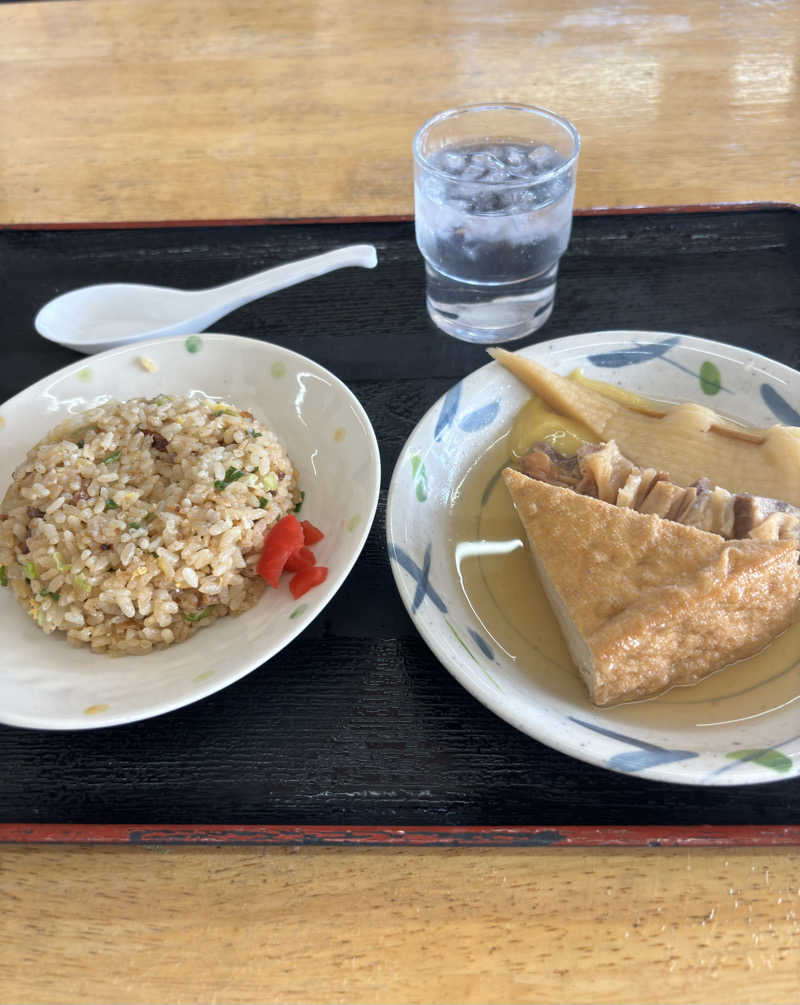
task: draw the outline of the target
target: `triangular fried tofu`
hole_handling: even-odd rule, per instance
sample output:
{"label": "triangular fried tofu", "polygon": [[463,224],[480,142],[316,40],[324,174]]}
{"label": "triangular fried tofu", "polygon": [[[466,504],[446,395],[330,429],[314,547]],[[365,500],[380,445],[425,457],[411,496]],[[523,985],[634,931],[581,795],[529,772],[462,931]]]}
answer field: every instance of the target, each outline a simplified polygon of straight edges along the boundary
{"label": "triangular fried tofu", "polygon": [[607,705],[654,696],[676,685],[693,684],[715,671],[757,653],[793,623],[800,593],[797,541],[727,541],[718,535],[618,506],[505,469],[503,477],[525,529],[533,558],[574,660],[596,705]]}

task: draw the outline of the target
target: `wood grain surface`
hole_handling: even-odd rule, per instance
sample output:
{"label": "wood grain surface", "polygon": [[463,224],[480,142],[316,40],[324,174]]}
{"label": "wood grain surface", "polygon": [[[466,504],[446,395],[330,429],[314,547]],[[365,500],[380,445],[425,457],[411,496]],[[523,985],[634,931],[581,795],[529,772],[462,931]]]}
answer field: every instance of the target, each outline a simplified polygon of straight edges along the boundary
{"label": "wood grain surface", "polygon": [[5,222],[313,217],[411,212],[411,142],[415,129],[429,116],[450,106],[493,100],[519,101],[550,107],[573,120],[583,136],[576,203],[580,207],[763,200],[800,201],[800,141],[797,128],[800,34],[796,5],[790,2],[596,3],[562,0],[557,5],[527,0],[461,0],[449,3],[256,0],[89,0],[82,2],[5,4],[0,15],[0,109],[0,219]]}
{"label": "wood grain surface", "polygon": [[0,992],[4,1001],[50,1003],[69,1001],[150,1002],[506,1002],[797,1002],[800,898],[800,849],[787,850],[779,857],[764,850],[593,852],[527,850],[242,849],[71,849],[59,851],[56,869],[52,849],[32,848],[1,851]]}
{"label": "wood grain surface", "polygon": [[[332,216],[411,212],[410,142],[420,121],[446,106],[495,99],[542,103],[572,118],[584,136],[576,203],[581,207],[767,200],[800,202],[800,132],[797,128],[800,22],[792,2],[597,3],[464,0],[458,3],[226,2],[192,0],[87,0],[83,2],[3,4],[0,9],[0,223]],[[800,863],[797,850],[429,850],[5,847],[0,852],[0,997],[5,1002],[633,1002],[798,1002],[800,979],[797,918]]]}

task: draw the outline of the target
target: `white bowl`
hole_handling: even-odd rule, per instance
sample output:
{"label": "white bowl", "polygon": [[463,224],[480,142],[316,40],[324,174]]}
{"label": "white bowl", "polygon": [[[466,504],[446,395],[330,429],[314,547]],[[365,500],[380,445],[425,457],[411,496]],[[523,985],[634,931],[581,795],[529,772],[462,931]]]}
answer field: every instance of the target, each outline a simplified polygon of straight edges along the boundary
{"label": "white bowl", "polygon": [[[350,390],[331,373],[305,357],[275,345],[241,337],[208,333],[165,338],[112,350],[75,363],[42,380],[0,406],[0,484],[5,485],[29,448],[67,415],[110,400],[180,392],[222,398],[252,412],[276,432],[294,461],[305,498],[300,515],[318,525],[327,536],[314,548],[319,564],[329,566],[328,580],[296,601],[284,584],[278,591],[267,590],[255,607],[238,617],[225,617],[183,643],[139,657],[110,657],[70,646],[61,634],[44,635],[8,590],[0,594],[0,633],[5,651],[0,666],[0,721],[12,725],[49,729],[84,729],[132,722],[179,708],[217,691],[265,663],[298,635],[335,595],[362,550],[376,511],[380,477],[380,462],[375,435],[366,413]],[[144,368],[142,356],[156,365],[156,373]]]}
{"label": "white bowl", "polygon": [[[530,640],[542,626],[508,622],[509,630],[501,640],[490,635],[486,625],[504,614],[491,590],[479,602],[465,594],[455,541],[465,533],[455,528],[451,504],[482,457],[505,432],[530,392],[503,367],[493,361],[462,380],[430,409],[409,437],[394,470],[387,504],[387,539],[396,584],[415,625],[440,661],[467,690],[506,721],[545,744],[590,763],[652,779],[703,785],[731,785],[770,782],[800,774],[800,656],[797,625],[770,647],[780,662],[771,678],[750,679],[752,664],[730,668],[694,688],[677,688],[655,701],[600,710],[591,704],[565,653]],[[655,399],[708,403],[724,414],[753,425],[800,424],[792,402],[800,402],[800,372],[742,349],[692,337],[655,332],[617,331],[578,335],[524,348],[518,352],[564,374],[580,366],[588,376],[614,383]]]}

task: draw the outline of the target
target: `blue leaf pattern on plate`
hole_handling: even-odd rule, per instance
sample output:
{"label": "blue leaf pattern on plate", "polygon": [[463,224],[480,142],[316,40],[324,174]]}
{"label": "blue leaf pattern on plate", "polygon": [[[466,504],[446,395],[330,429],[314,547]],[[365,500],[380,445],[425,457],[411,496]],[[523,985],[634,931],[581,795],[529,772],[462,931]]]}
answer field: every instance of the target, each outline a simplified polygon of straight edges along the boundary
{"label": "blue leaf pattern on plate", "polygon": [[446,430],[453,424],[457,413],[461,391],[461,383],[459,382],[447,392],[435,427],[434,436],[434,440],[438,441]]}
{"label": "blue leaf pattern on plate", "polygon": [[778,420],[782,423],[790,425],[800,426],[800,413],[796,410],[785,400],[781,394],[770,385],[763,383],[760,388],[762,399]]}
{"label": "blue leaf pattern on plate", "polygon": [[623,367],[644,362],[663,356],[681,340],[677,337],[672,337],[655,343],[647,344],[635,343],[630,349],[618,350],[606,353],[591,354],[586,357],[593,366],[609,368]]}
{"label": "blue leaf pattern on plate", "polygon": [[484,655],[490,660],[494,660],[494,652],[490,645],[485,641],[481,635],[471,628],[468,628],[468,632],[470,636]]}
{"label": "blue leaf pattern on plate", "polygon": [[500,409],[500,405],[499,401],[494,401],[469,413],[460,420],[459,425],[462,430],[466,432],[475,432],[490,425],[498,415]]}
{"label": "blue leaf pattern on plate", "polygon": [[647,768],[676,761],[693,758],[698,756],[697,752],[666,748],[569,716],[570,720],[592,731],[620,741],[639,749],[612,756],[609,760],[608,764],[612,769],[629,772],[640,771]]}
{"label": "blue leaf pattern on plate", "polygon": [[[479,662],[461,637],[452,623],[445,617],[445,622],[456,640],[472,661],[495,688],[502,693],[503,689],[489,672]],[[471,629],[469,629],[470,633],[473,637],[477,637]]]}
{"label": "blue leaf pattern on plate", "polygon": [[708,393],[731,392],[720,384],[715,386],[714,392],[709,392],[703,382],[704,379],[702,375],[671,359],[667,355],[670,349],[680,343],[680,337],[673,336],[655,343],[641,343],[633,342],[630,349],[618,350],[606,353],[591,354],[586,357],[589,362],[598,367],[613,368],[623,367],[659,359],[683,372],[699,379],[704,390]]}
{"label": "blue leaf pattern on plate", "polygon": [[613,769],[630,773],[644,770],[655,766],[696,757],[696,753],[676,749],[672,750],[663,748],[662,749],[627,752],[611,757],[608,762],[608,766]]}
{"label": "blue leaf pattern on plate", "polygon": [[416,590],[412,605],[412,613],[416,613],[427,595],[442,613],[447,613],[447,606],[430,583],[429,578],[431,559],[431,547],[430,542],[426,549],[421,569],[405,551],[390,541],[388,547],[390,556],[409,574],[416,584]]}

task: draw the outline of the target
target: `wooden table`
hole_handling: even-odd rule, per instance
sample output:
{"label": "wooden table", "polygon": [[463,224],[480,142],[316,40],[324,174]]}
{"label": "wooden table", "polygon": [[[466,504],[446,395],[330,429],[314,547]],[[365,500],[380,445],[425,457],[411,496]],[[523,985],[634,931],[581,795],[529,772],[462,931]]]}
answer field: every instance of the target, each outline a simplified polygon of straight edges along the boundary
{"label": "wooden table", "polygon": [[[798,128],[800,20],[789,3],[720,4],[710,0],[675,6],[662,0],[596,6],[581,0],[545,5],[521,1],[358,5],[325,0],[315,3],[89,0],[0,6],[0,223],[398,215],[412,212],[409,147],[415,126],[441,108],[495,98],[541,104],[568,115],[584,136],[576,204],[581,207],[800,200],[800,142]],[[7,846],[0,850],[0,1000],[11,1002],[538,1002],[797,1002],[800,983],[800,849],[323,849]]]}

